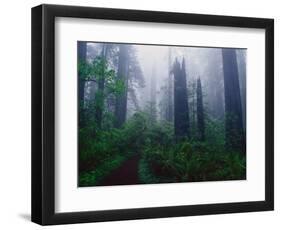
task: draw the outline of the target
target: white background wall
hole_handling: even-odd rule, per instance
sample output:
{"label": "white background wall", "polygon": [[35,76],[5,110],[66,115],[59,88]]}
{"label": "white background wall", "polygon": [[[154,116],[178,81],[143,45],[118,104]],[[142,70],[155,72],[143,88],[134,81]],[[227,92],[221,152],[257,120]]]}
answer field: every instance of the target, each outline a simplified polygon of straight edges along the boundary
{"label": "white background wall", "polygon": [[[79,0],[61,0],[40,2],[36,0],[22,1],[11,0],[1,2],[0,21],[1,25],[0,46],[0,103],[1,107],[0,114],[0,180],[1,184],[0,195],[0,229],[39,229],[39,226],[30,222],[30,188],[31,184],[30,175],[31,171],[30,136],[31,113],[30,92],[30,43],[30,26],[31,16],[30,11],[31,7],[43,3],[78,5],[119,8],[168,11],[213,14],[275,18],[275,24],[275,118],[275,195],[275,212],[268,212],[250,213],[173,218],[146,220],[114,222],[89,224],[80,224],[64,226],[55,226],[54,229],[93,229],[157,229],[241,229],[278,229],[277,225],[281,225],[281,166],[281,158],[279,154],[281,150],[281,105],[280,100],[281,92],[280,68],[278,64],[281,52],[280,41],[280,8],[278,0],[249,1],[241,0],[230,1],[222,0],[174,0],[170,1],[142,0],[137,1],[123,0],[97,0],[93,1]],[[232,191],[235,193],[240,191]]]}

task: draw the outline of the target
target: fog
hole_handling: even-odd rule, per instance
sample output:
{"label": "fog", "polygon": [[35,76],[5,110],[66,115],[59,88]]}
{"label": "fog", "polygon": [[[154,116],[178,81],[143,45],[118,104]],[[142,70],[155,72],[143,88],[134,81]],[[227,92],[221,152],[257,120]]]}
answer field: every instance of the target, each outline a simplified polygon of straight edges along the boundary
{"label": "fog", "polygon": [[[161,112],[160,103],[163,96],[163,90],[168,86],[169,81],[173,81],[172,67],[175,59],[181,60],[185,60],[187,84],[187,90],[191,92],[197,78],[200,78],[202,83],[202,89],[204,97],[204,103],[210,115],[216,118],[222,118],[224,114],[224,84],[223,73],[222,52],[222,48],[194,47],[157,46],[145,45],[133,45],[136,51],[136,55],[141,67],[145,81],[145,87],[137,90],[138,99],[142,109],[144,109],[148,102],[155,99],[157,107],[157,119],[161,119]],[[239,77],[240,91],[242,103],[243,114],[245,114],[246,76],[246,49],[236,49]],[[154,95],[157,98],[150,98]],[[132,114],[131,110],[128,114]],[[152,94],[154,90],[156,93]]]}
{"label": "fog", "polygon": [[[165,119],[164,111],[168,100],[173,103],[174,90],[173,87],[174,82],[173,67],[176,59],[181,63],[184,59],[185,64],[187,91],[189,104],[193,105],[192,100],[195,100],[196,80],[200,78],[202,86],[203,100],[205,111],[211,117],[217,119],[223,119],[225,110],[224,99],[224,82],[222,52],[222,48],[198,47],[171,46],[157,45],[137,45],[87,42],[87,58],[91,63],[102,51],[102,47],[107,46],[108,53],[106,58],[110,68],[114,69],[117,75],[118,69],[118,54],[120,47],[127,47],[128,51],[127,61],[129,66],[127,105],[126,119],[130,118],[136,111],[146,111],[152,103],[156,111],[156,119],[161,120]],[[246,100],[246,49],[240,49],[236,48],[236,53],[239,76],[239,84],[242,108],[244,126],[245,128]],[[85,95],[86,99],[93,92],[92,88],[96,89],[97,85],[91,81],[86,84]]]}
{"label": "fog", "polygon": [[[143,183],[162,183],[196,181],[240,180],[246,177],[246,49],[170,46],[83,42],[78,42],[78,61],[79,131],[79,186],[134,184]],[[109,172],[113,173],[106,178]],[[118,166],[120,171],[115,171]]]}

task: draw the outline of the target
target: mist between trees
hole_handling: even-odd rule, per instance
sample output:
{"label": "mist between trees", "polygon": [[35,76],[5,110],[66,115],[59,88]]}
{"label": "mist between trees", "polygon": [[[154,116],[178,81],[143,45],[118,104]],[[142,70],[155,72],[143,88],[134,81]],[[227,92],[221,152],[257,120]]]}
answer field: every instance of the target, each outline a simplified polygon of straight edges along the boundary
{"label": "mist between trees", "polygon": [[186,47],[87,42],[78,42],[77,48],[78,52],[79,118],[79,186],[184,182],[231,180],[240,180],[246,178],[246,50],[229,48]]}

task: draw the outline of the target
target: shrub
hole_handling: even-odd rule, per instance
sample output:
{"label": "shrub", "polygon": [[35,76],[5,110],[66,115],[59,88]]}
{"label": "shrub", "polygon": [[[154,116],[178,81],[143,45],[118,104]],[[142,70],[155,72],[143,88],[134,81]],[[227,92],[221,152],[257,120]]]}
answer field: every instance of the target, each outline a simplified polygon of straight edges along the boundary
{"label": "shrub", "polygon": [[158,146],[148,146],[146,149],[143,157],[147,161],[151,168],[151,171],[155,173],[158,177],[164,176],[169,177],[174,179],[174,182],[199,181],[229,180],[245,179],[246,173],[246,159],[241,153],[233,152],[226,152],[223,146],[216,148],[206,143],[184,141],[168,148],[162,148]]}

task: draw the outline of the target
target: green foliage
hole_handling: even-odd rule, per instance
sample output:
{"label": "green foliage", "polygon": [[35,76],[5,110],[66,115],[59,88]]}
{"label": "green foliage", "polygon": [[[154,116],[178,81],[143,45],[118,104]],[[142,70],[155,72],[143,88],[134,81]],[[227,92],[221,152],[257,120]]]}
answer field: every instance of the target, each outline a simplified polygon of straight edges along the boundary
{"label": "green foliage", "polygon": [[80,139],[81,152],[80,159],[85,162],[89,161],[95,162],[94,167],[90,170],[81,172],[80,177],[80,186],[90,186],[96,184],[113,170],[121,165],[123,161],[133,154],[142,154],[138,170],[141,183],[162,183],[196,181],[232,180],[245,179],[246,173],[246,158],[242,153],[236,152],[226,152],[224,145],[224,141],[223,134],[220,134],[224,127],[220,121],[208,120],[207,125],[207,133],[211,132],[215,137],[209,134],[207,136],[207,140],[203,142],[185,139],[178,143],[174,142],[173,129],[173,125],[168,122],[162,122],[151,124],[149,120],[149,114],[142,112],[134,114],[120,129],[99,130],[94,133],[94,138],[89,134],[91,129],[95,131],[95,125],[84,128],[80,130]]}
{"label": "green foliage", "polygon": [[115,71],[113,69],[109,68],[108,64],[105,59],[101,57],[96,57],[98,58],[95,58],[92,64],[92,73],[95,77],[97,81],[103,80],[105,81],[106,93],[107,96],[111,94],[117,95],[117,96],[121,94],[125,91],[125,84],[123,80],[117,78],[116,75]]}
{"label": "green foliage", "polygon": [[174,130],[172,124],[167,122],[162,122],[164,123],[154,124],[148,127],[150,128],[146,130],[145,135],[145,149],[147,146],[151,146],[165,148],[173,144],[174,140],[174,135],[173,137]]}
{"label": "green foliage", "polygon": [[239,121],[239,117],[236,114],[227,112],[229,113],[225,113],[225,118],[226,130],[225,135],[226,143],[226,147],[229,149],[234,149],[236,150],[245,152],[246,150],[245,142],[244,133],[242,122],[242,117]]}
{"label": "green foliage", "polygon": [[225,149],[223,135],[218,135],[222,128],[221,124],[217,121],[213,121],[208,123],[207,127],[211,133],[217,135],[215,139],[208,136],[209,140],[205,142],[201,142],[187,139],[177,143],[173,143],[173,139],[167,139],[161,140],[157,139],[157,133],[161,133],[162,129],[156,126],[149,131],[153,133],[152,138],[155,142],[151,141],[146,143],[139,171],[141,178],[144,183],[150,183],[150,181],[159,181],[157,183],[175,182],[198,181],[229,180],[245,179],[246,173],[246,159],[243,153],[235,152],[227,152]]}
{"label": "green foliage", "polygon": [[78,72],[79,80],[84,80],[84,81],[89,79],[92,75],[92,68],[91,64],[86,61],[82,60],[79,60],[78,65]]}
{"label": "green foliage", "polygon": [[[105,58],[98,56],[91,61],[93,62],[81,61],[78,62],[79,81],[95,81],[98,87],[95,91],[94,99],[91,101],[84,101],[83,108],[80,108],[80,122],[86,125],[93,127],[93,123],[103,124],[101,125],[106,125],[106,128],[109,128],[109,124],[113,124],[114,117],[110,116],[112,115],[105,110],[105,102],[108,98],[113,97],[117,97],[121,95],[125,90],[125,84],[122,79],[118,79],[115,72],[109,65]],[[98,112],[103,119],[98,119],[97,116]],[[105,128],[95,125],[94,129],[101,128]],[[104,117],[111,118],[104,121]]]}
{"label": "green foliage", "polygon": [[113,94],[117,96],[122,95],[124,93],[125,89],[125,84],[123,80],[119,79],[115,79],[117,78],[113,79],[108,79],[107,90],[107,94],[110,95],[108,94]]}
{"label": "green foliage", "polygon": [[[196,133],[197,124],[195,118],[191,119],[191,138],[179,141],[175,141],[174,132],[174,124],[166,121],[157,121],[156,110],[156,106],[152,103],[145,108],[143,112],[137,112],[129,119],[124,124],[120,129],[114,128],[115,118],[113,112],[106,108],[105,103],[109,98],[113,99],[120,96],[125,92],[126,88],[124,81],[117,77],[115,72],[103,57],[98,56],[91,62],[78,62],[78,69],[80,80],[87,81],[95,81],[99,87],[100,82],[105,87],[99,88],[95,91],[94,99],[90,101],[85,101],[81,110],[83,114],[79,114],[83,119],[83,126],[79,130],[79,186],[89,186],[98,185],[102,179],[112,171],[117,168],[127,159],[134,154],[141,154],[141,158],[138,169],[139,176],[142,183],[162,183],[196,181],[228,180],[245,179],[246,173],[246,158],[244,154],[239,152],[227,152],[225,148],[225,120],[216,120],[205,115],[205,131],[206,137],[204,142],[199,142]],[[101,112],[102,120],[99,122],[95,115],[97,111]],[[196,108],[191,106],[193,113],[191,114],[193,118],[196,112]],[[194,97],[192,101],[194,107]]]}
{"label": "green foliage", "polygon": [[166,178],[168,181],[166,182],[171,182],[169,179],[169,178],[160,177],[153,174],[151,170],[150,163],[149,165],[148,161],[143,158],[141,158],[139,164],[138,171],[140,182],[140,183],[147,184],[163,183],[164,182]]}
{"label": "green foliage", "polygon": [[114,158],[109,160],[105,161],[94,170],[92,171],[86,172],[82,172],[79,176],[79,186],[93,186],[98,185],[103,178],[108,175],[113,170],[119,167],[126,159],[126,157],[120,155],[116,155]]}
{"label": "green foliage", "polygon": [[115,140],[116,135],[115,132],[119,132],[115,130],[107,131],[97,131],[96,124],[95,125],[94,121],[92,126],[86,126],[85,128],[81,128],[79,132],[79,137],[80,159],[83,160],[93,159],[98,163],[99,163],[103,160],[109,158],[116,153],[116,150],[114,145],[117,140]]}
{"label": "green foliage", "polygon": [[[101,130],[97,128],[95,121],[89,122],[84,128],[80,128],[79,133],[79,159],[82,170],[79,176],[79,185],[84,186],[91,186],[98,183],[99,180],[104,177],[114,169],[120,165],[123,161],[138,152],[143,142],[142,134],[147,128],[146,120],[144,114],[140,113],[135,115],[127,121],[123,128],[119,129],[112,128],[108,130]],[[91,165],[88,168],[87,165]]]}
{"label": "green foliage", "polygon": [[217,147],[225,146],[225,120],[213,119],[207,116],[205,116],[206,118],[206,142],[210,145]]}
{"label": "green foliage", "polygon": [[125,90],[125,84],[123,80],[116,77],[116,75],[115,71],[111,68],[106,60],[106,59],[101,56],[97,56],[92,62],[83,61],[79,61],[78,64],[78,72],[80,80],[89,81],[96,81],[94,82],[104,81],[106,93],[106,96],[113,94],[118,95],[122,94]]}
{"label": "green foliage", "polygon": [[153,174],[166,177],[162,183],[169,180],[167,178],[172,182],[201,181],[226,180],[245,179],[246,171],[246,161],[244,156],[238,153],[226,153],[212,150],[209,146],[203,144],[184,142],[168,149],[148,148],[144,157],[144,158],[149,164]]}

